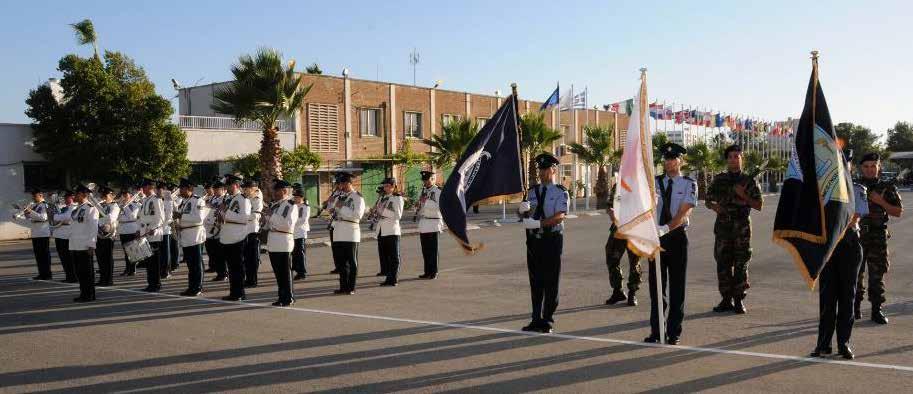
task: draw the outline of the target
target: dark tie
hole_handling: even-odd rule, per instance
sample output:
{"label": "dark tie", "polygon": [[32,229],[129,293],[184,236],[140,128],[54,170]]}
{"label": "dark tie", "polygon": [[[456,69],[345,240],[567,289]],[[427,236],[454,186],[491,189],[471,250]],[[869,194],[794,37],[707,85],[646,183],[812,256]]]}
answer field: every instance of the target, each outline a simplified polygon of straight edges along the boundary
{"label": "dark tie", "polygon": [[664,225],[670,222],[672,218],[671,211],[671,197],[673,185],[673,180],[669,178],[665,189],[662,196],[663,204],[662,211],[661,209],[660,225]]}

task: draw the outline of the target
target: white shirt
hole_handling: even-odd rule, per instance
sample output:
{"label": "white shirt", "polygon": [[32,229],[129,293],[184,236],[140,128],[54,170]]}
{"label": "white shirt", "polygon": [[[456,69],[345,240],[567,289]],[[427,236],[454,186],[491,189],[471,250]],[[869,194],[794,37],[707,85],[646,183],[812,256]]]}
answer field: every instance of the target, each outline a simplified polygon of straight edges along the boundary
{"label": "white shirt", "polygon": [[105,216],[99,218],[99,229],[103,226],[110,226],[110,233],[112,238],[117,234],[118,228],[118,219],[120,212],[120,208],[118,204],[114,202],[108,203],[102,202],[101,206],[104,212]]}
{"label": "white shirt", "polygon": [[140,231],[141,235],[151,232],[147,237],[149,242],[162,242],[163,229],[162,228],[165,222],[163,200],[153,193],[142,200],[141,212],[139,216],[140,226]]}
{"label": "white shirt", "polygon": [[175,207],[175,203],[173,198],[170,193],[162,197],[163,211],[164,221],[162,227],[162,235],[170,235],[172,232],[173,215]]}
{"label": "white shirt", "polygon": [[297,204],[298,210],[298,218],[295,225],[294,238],[297,239],[307,239],[307,233],[310,231],[309,224],[310,207],[307,203]]}
{"label": "white shirt", "polygon": [[84,251],[90,248],[95,248],[98,233],[99,215],[98,210],[93,206],[87,202],[80,205],[72,211],[71,220],[71,232],[68,247],[70,251]]}
{"label": "white shirt", "polygon": [[58,213],[54,215],[54,221],[59,224],[53,231],[53,237],[59,239],[69,239],[71,232],[71,214],[77,205],[75,203],[70,205],[63,205],[59,208]]}
{"label": "white shirt", "polygon": [[422,194],[423,204],[420,197],[420,203],[422,207],[419,213],[420,218],[418,226],[418,232],[423,233],[439,232],[443,231],[444,226],[441,214],[439,208],[439,204],[441,191],[435,184],[428,188],[423,188]]}
{"label": "white shirt", "polygon": [[342,194],[336,201],[342,201],[343,206],[336,210],[336,219],[331,222],[334,242],[360,242],[361,235],[359,223],[365,211],[365,206],[363,197],[356,191]]}
{"label": "white shirt", "polygon": [[178,223],[178,228],[180,233],[178,237],[181,247],[187,247],[202,244],[206,239],[206,231],[204,227],[204,218],[208,210],[205,206],[205,202],[195,195],[185,199],[181,199],[181,203],[178,209],[180,216]]}
{"label": "white shirt", "polygon": [[291,252],[294,247],[294,233],[299,214],[297,206],[289,199],[285,199],[274,203],[272,212],[267,223],[268,232],[266,249],[270,252]]}
{"label": "white shirt", "polygon": [[18,213],[12,218],[18,223],[29,228],[30,230],[30,238],[45,238],[50,237],[49,216],[47,204],[43,201],[42,202],[29,204],[30,212],[26,213]]}
{"label": "white shirt", "polygon": [[379,209],[379,219],[376,227],[377,229],[376,236],[401,235],[401,231],[400,220],[403,213],[404,201],[401,196],[391,194],[382,196],[377,209]]}
{"label": "white shirt", "polygon": [[255,233],[259,233],[260,228],[260,219],[262,215],[263,207],[262,193],[258,190],[255,194],[254,197],[249,199],[250,203],[251,211],[251,215],[247,225],[247,234]]}
{"label": "white shirt", "polygon": [[134,202],[123,207],[120,211],[118,219],[118,224],[117,226],[118,234],[135,234],[140,228],[139,221],[139,214],[141,210],[141,203]]}
{"label": "white shirt", "polygon": [[247,228],[251,215],[252,217],[250,201],[240,192],[232,196],[229,196],[227,201],[228,207],[224,215],[224,221],[221,227],[220,237],[220,243],[224,245],[234,244],[240,242],[249,234]]}

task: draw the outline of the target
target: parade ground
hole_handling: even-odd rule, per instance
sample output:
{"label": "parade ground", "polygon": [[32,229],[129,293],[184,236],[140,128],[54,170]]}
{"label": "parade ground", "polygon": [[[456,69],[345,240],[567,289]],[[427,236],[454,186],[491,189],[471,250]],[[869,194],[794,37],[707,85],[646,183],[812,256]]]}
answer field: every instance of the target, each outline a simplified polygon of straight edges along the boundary
{"label": "parade ground", "polygon": [[[36,269],[28,241],[3,243],[0,250],[0,392],[440,392],[455,391],[503,393],[512,392],[905,392],[913,380],[913,273],[908,247],[913,243],[913,218],[909,215],[890,221],[892,265],[887,284],[889,326],[880,326],[870,321],[867,301],[852,336],[856,360],[805,358],[815,345],[818,317],[818,294],[809,289],[785,251],[770,241],[777,196],[768,196],[762,213],[753,213],[753,247],[747,315],[712,313],[711,308],[719,302],[713,250],[713,215],[701,205],[692,216],[685,323],[680,347],[642,343],[648,334],[649,302],[646,282],[638,295],[640,306],[603,305],[610,293],[603,249],[608,231],[607,216],[580,214],[568,220],[564,246],[559,309],[554,334],[532,334],[519,331],[529,321],[529,296],[523,229],[518,225],[485,226],[469,232],[471,239],[484,242],[486,247],[475,256],[465,256],[448,234],[441,237],[441,274],[433,281],[415,279],[422,272],[417,236],[402,238],[403,271],[399,287],[379,287],[377,246],[372,238],[360,244],[358,294],[336,297],[337,277],[331,274],[330,248],[317,246],[308,249],[308,279],[294,283],[297,302],[292,308],[270,307],[277,294],[267,255],[263,254],[258,288],[248,290],[248,302],[225,302],[228,282],[206,282],[203,297],[190,299],[176,295],[186,288],[186,267],[181,267],[158,294],[142,293],[145,272],[129,278],[115,277],[115,287],[97,289],[98,302],[77,304],[78,285],[30,280]],[[64,278],[55,254],[54,279]],[[118,251],[117,274],[124,264]],[[909,202],[911,192],[901,194]]]}

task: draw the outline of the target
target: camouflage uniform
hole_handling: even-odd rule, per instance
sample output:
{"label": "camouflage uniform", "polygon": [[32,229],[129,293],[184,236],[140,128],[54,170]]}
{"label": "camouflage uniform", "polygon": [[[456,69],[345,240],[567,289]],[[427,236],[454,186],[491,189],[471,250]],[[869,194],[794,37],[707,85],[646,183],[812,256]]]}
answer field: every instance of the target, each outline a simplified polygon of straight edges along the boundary
{"label": "camouflage uniform", "polygon": [[[866,286],[863,280],[867,268],[869,272],[868,278],[869,300],[873,305],[881,305],[886,301],[885,292],[884,275],[888,272],[890,263],[888,256],[887,241],[890,237],[890,233],[887,229],[888,216],[885,209],[869,200],[869,214],[860,219],[860,240],[863,250],[863,263],[858,276],[856,297],[857,303],[864,299]],[[893,183],[872,179],[861,178],[860,183],[868,188],[868,194],[877,193],[882,193],[885,200],[891,205],[902,207],[902,202],[896,187]]]}
{"label": "camouflage uniform", "polygon": [[[641,276],[640,257],[627,247],[627,240],[616,237],[617,227],[614,223],[612,223],[609,236],[605,246],[606,263],[610,277],[610,284],[613,289],[617,291],[621,289],[624,278],[620,265],[622,257],[627,249],[629,264],[629,275],[627,286],[629,293],[638,291],[642,280]],[[616,188],[613,184],[608,201],[608,208],[613,208]]]}
{"label": "camouflage uniform", "polygon": [[758,201],[762,200],[760,186],[757,181],[741,172],[737,173],[724,172],[715,176],[708,190],[706,199],[708,206],[711,202],[719,204],[721,211],[717,216],[714,227],[715,240],[714,251],[714,256],[717,263],[718,283],[719,291],[723,299],[743,300],[750,285],[748,278],[748,266],[752,255],[751,242],[751,233],[750,206],[742,204],[735,192],[735,186],[739,184],[745,185],[747,197]]}

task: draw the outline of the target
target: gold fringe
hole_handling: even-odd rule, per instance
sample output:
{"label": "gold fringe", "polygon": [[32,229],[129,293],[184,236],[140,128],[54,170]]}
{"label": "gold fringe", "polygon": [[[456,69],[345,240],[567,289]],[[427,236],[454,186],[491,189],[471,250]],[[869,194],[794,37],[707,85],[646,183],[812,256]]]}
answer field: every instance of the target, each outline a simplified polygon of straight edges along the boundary
{"label": "gold fringe", "polygon": [[805,280],[808,286],[810,291],[814,291],[816,283],[816,280],[811,278],[810,274],[798,252],[793,245],[784,239],[774,236],[772,241],[785,249],[792,256],[794,264],[795,264]]}
{"label": "gold fringe", "polygon": [[811,242],[818,244],[824,244],[827,240],[823,237],[817,236],[817,235],[800,231],[794,230],[774,230],[773,235],[774,239],[799,238]]}

